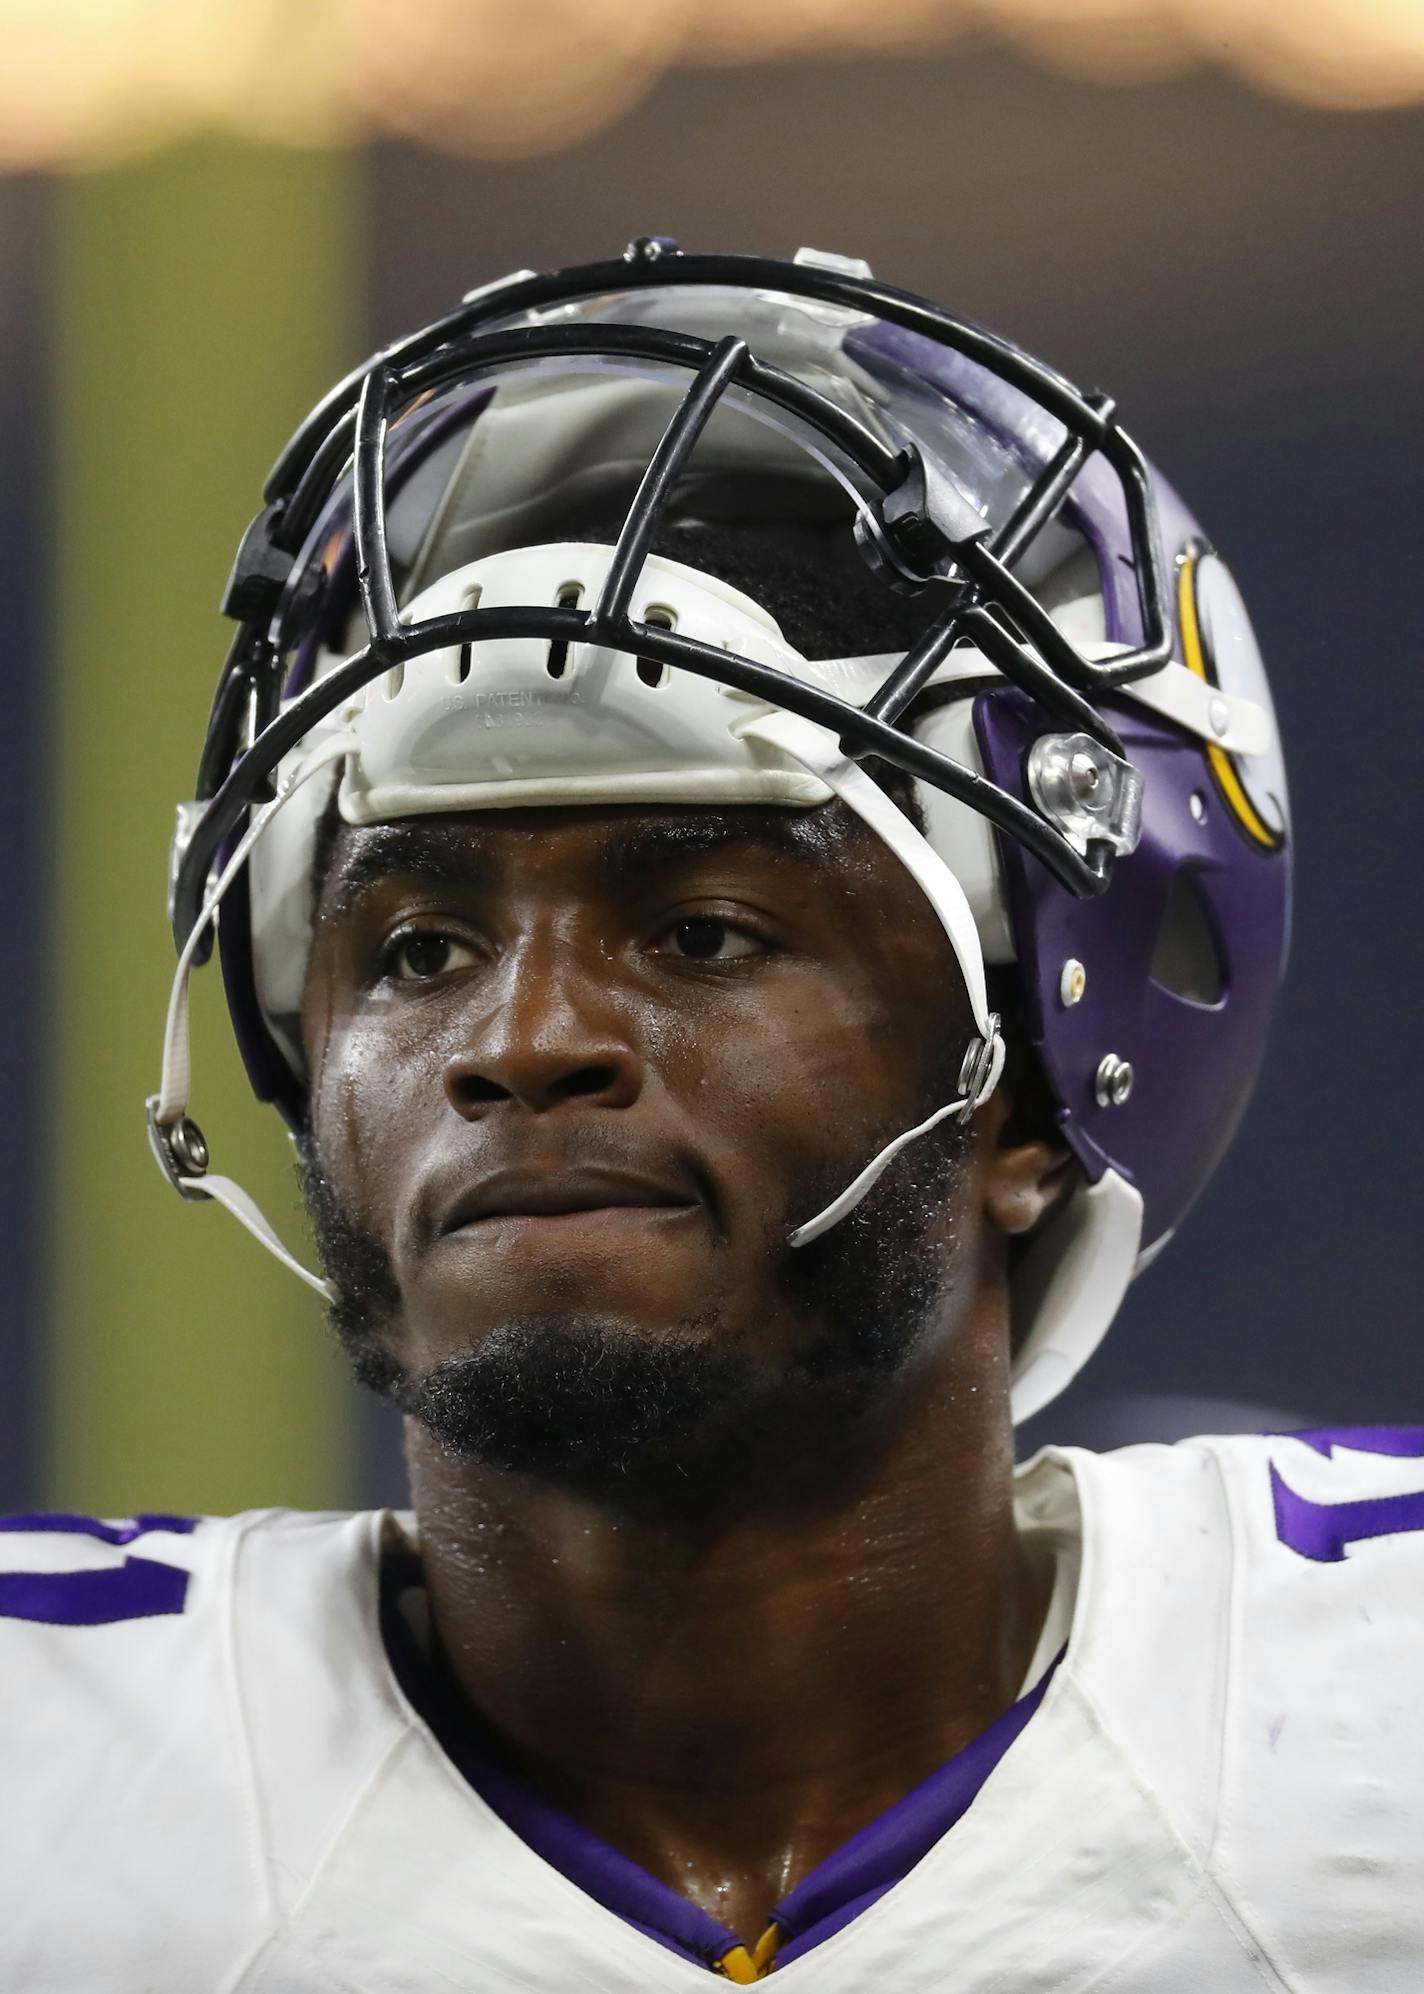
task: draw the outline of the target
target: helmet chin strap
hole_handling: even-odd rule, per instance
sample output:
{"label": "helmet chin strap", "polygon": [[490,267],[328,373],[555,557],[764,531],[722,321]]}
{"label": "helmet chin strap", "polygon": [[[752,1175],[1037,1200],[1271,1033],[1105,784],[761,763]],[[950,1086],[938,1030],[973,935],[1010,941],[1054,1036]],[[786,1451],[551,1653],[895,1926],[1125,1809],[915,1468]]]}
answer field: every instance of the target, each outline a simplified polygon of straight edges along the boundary
{"label": "helmet chin strap", "polygon": [[944,928],[964,978],[976,1028],[966,1048],[959,1076],[961,1096],[887,1143],[825,1208],[793,1231],[788,1242],[795,1249],[821,1237],[854,1210],[891,1163],[906,1147],[954,1114],[966,1121],[998,1085],[1004,1062],[1004,1046],[997,1015],[989,1011],[982,952],[972,911],[959,880],[881,787],[855,763],[844,758],[824,767],[825,731],[798,716],[782,711],[744,727],[742,736],[767,743],[800,762],[821,780],[887,844],[924,892]]}
{"label": "helmet chin strap", "polygon": [[147,1101],[149,1139],[156,1159],[167,1180],[186,1198],[199,1201],[210,1198],[225,1207],[275,1258],[326,1299],[335,1300],[334,1289],[290,1252],[252,1198],[233,1179],[208,1171],[208,1147],[200,1129],[187,1113],[191,1089],[189,988],[193,959],[201,939],[215,919],[223,899],[260,837],[306,782],[350,751],[351,741],[345,734],[326,739],[281,785],[276,796],[256,813],[205,899],[198,918],[179,955],[165,1025],[160,1090]]}

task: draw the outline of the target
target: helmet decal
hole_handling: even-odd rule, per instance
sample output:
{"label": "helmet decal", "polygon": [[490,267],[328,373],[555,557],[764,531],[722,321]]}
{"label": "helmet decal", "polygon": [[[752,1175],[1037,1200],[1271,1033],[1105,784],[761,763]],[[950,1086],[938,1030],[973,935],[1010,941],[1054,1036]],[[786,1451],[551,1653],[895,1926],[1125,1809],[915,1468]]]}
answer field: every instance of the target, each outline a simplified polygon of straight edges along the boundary
{"label": "helmet decal", "polygon": [[[1260,700],[1265,688],[1265,672],[1237,585],[1220,556],[1204,540],[1196,539],[1184,549],[1178,560],[1178,605],[1184,660],[1190,670],[1214,687]],[[1287,808],[1283,764],[1275,741],[1261,756],[1233,755],[1214,741],[1206,742],[1206,755],[1218,788],[1236,824],[1254,844],[1267,851],[1281,851],[1287,839]]]}

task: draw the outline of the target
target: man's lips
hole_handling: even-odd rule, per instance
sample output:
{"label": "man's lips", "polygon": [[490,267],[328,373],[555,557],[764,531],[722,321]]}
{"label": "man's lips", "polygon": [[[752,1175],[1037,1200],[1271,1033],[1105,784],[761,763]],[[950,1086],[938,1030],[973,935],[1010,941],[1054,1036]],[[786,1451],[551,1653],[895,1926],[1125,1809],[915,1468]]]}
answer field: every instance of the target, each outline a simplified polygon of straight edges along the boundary
{"label": "man's lips", "polygon": [[635,1174],[601,1168],[576,1168],[552,1172],[498,1171],[462,1191],[443,1214],[438,1230],[443,1235],[486,1220],[521,1217],[548,1218],[615,1208],[690,1209],[699,1201],[689,1190]]}

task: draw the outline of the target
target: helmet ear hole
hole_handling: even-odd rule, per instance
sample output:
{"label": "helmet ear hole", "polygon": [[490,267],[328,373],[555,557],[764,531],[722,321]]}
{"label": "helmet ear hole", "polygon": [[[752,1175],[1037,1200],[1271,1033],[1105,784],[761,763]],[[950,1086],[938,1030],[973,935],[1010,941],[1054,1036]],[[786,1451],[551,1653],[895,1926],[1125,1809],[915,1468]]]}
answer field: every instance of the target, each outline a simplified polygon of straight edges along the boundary
{"label": "helmet ear hole", "polygon": [[1226,969],[1219,935],[1194,867],[1182,866],[1173,877],[1155,941],[1149,974],[1157,985],[1183,1001],[1212,1008],[1222,1001],[1227,987]]}

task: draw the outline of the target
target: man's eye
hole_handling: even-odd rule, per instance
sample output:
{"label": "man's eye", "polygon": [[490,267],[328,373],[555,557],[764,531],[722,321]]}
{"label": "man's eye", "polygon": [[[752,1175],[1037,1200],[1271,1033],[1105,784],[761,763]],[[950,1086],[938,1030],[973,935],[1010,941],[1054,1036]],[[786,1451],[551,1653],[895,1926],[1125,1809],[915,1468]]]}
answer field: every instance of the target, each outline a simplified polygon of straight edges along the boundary
{"label": "man's eye", "polygon": [[387,951],[386,960],[389,972],[396,980],[412,982],[434,978],[454,968],[466,966],[476,958],[474,950],[440,931],[412,932],[396,938]]}
{"label": "man's eye", "polygon": [[673,953],[686,959],[726,961],[742,959],[764,951],[765,945],[758,937],[721,919],[705,916],[682,919],[666,930],[664,938]]}

